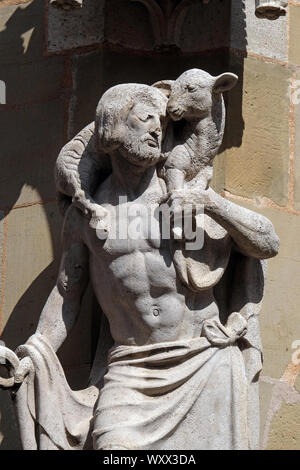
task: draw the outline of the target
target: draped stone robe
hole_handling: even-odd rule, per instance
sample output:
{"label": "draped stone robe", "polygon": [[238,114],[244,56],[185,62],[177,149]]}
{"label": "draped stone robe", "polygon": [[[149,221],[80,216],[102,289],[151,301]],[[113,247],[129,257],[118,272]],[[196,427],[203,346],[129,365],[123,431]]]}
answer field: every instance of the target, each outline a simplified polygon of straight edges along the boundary
{"label": "draped stone robe", "polygon": [[98,347],[91,372],[89,388],[79,391],[72,391],[67,382],[59,360],[45,337],[35,334],[18,351],[19,357],[30,356],[36,371],[26,378],[17,393],[15,402],[24,449],[55,449],[76,450],[92,448],[97,449],[254,449],[258,447],[259,425],[258,380],[262,362],[262,357],[258,319],[264,288],[264,262],[233,252],[223,277],[213,289],[220,313],[220,320],[208,320],[204,322],[202,334],[199,338],[161,343],[143,346],[113,346],[108,353],[110,342],[107,322],[103,318]]}

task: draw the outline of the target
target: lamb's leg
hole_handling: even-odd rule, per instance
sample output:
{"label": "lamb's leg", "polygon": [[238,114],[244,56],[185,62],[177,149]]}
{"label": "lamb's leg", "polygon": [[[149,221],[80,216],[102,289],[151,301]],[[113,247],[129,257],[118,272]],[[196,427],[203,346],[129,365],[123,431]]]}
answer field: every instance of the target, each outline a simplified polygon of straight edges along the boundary
{"label": "lamb's leg", "polygon": [[[167,168],[165,174],[167,188],[169,192],[174,192],[178,191],[183,190],[184,186],[185,178],[185,174],[183,171],[176,168]],[[180,203],[180,196],[177,198],[173,198],[171,209],[172,214],[173,222],[172,232],[175,239],[183,239],[182,219],[183,221],[182,207]]]}
{"label": "lamb's leg", "polygon": [[206,165],[206,166],[200,169],[197,174],[192,180],[187,183],[187,187],[192,190],[196,190],[199,189],[204,190],[208,189],[209,186],[212,179],[213,173],[213,166],[211,165]]}
{"label": "lamb's leg", "polygon": [[82,211],[85,216],[90,219],[89,226],[93,228],[107,236],[108,234],[107,216],[108,214],[107,210],[100,205],[94,202],[91,196],[87,196],[85,192],[81,190],[77,190],[72,200],[73,204]]}

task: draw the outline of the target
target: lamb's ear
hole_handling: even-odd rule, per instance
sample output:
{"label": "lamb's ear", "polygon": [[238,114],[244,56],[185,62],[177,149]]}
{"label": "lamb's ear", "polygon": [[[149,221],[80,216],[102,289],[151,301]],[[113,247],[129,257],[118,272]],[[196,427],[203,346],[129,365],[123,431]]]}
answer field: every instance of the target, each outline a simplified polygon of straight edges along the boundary
{"label": "lamb's ear", "polygon": [[157,88],[169,98],[171,91],[172,84],[174,83],[174,80],[161,80],[163,81],[159,81],[153,84],[152,86]]}
{"label": "lamb's ear", "polygon": [[213,88],[213,92],[216,93],[222,93],[229,90],[233,88],[237,82],[238,78],[238,76],[232,73],[223,73],[215,78],[215,82]]}

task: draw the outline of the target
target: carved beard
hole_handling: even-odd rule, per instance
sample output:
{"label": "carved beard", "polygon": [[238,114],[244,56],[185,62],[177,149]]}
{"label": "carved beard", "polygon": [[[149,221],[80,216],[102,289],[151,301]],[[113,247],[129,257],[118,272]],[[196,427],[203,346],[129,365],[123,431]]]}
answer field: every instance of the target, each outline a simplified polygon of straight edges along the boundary
{"label": "carved beard", "polygon": [[132,163],[139,166],[152,166],[160,161],[161,157],[161,144],[160,139],[157,139],[158,147],[151,147],[147,141],[149,139],[149,135],[145,135],[145,136],[138,139],[135,133],[127,130],[123,141],[120,149],[125,158]]}

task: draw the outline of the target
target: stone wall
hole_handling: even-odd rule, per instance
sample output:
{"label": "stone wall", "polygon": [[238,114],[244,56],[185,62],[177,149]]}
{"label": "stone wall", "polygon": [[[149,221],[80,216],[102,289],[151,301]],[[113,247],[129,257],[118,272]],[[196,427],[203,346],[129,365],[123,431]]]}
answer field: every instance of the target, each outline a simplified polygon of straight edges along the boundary
{"label": "stone wall", "polygon": [[[94,112],[98,99],[109,86],[124,82],[142,82],[150,84],[162,78],[175,78],[185,69],[199,67],[216,74],[226,71],[236,72],[240,76],[239,85],[226,97],[228,116],[225,137],[221,154],[216,158],[214,187],[225,196],[265,214],[272,220],[281,239],[281,250],[278,257],[270,261],[267,286],[261,321],[265,360],[261,379],[262,445],[268,448],[300,448],[300,380],[297,376],[299,366],[292,362],[293,342],[300,339],[300,325],[297,321],[297,311],[299,307],[298,278],[300,251],[297,241],[300,210],[300,167],[296,158],[300,148],[299,112],[300,88],[300,2],[290,1],[288,16],[275,21],[259,20],[254,16],[254,0],[212,0],[205,6],[200,0],[176,17],[167,31],[156,26],[166,20],[164,10],[156,17],[151,16],[141,1],[119,0],[84,0],[84,9],[74,12],[62,13],[48,6],[47,0],[0,0],[0,79],[6,83],[6,104],[0,104],[1,133],[0,218],[1,269],[0,274],[0,325],[3,341],[13,349],[34,332],[42,307],[54,284],[59,263],[61,219],[55,201],[53,166],[59,149],[84,126],[94,119]],[[85,384],[96,338],[89,339],[89,329],[96,330],[98,315],[92,293],[87,292],[79,323],[59,354],[74,388]],[[0,449],[18,449],[20,445],[9,393],[1,391],[0,396]]]}
{"label": "stone wall", "polygon": [[[300,259],[299,226],[300,207],[299,203],[300,153],[300,83],[299,79],[300,51],[300,1],[290,1],[287,16],[275,21],[257,20],[248,7],[252,2],[246,1],[245,18],[247,35],[245,48],[239,47],[239,19],[232,11],[230,68],[233,72],[243,68],[242,91],[233,90],[229,97],[229,110],[227,146],[223,161],[222,186],[225,195],[240,204],[256,210],[271,219],[280,238],[281,244],[279,255],[268,262],[268,272],[265,298],[261,315],[262,340],[264,349],[264,367],[260,378],[262,448],[271,449],[300,449],[300,378],[298,374],[300,368],[297,351],[300,344],[299,302],[299,263]],[[236,109],[238,105],[242,107],[243,130],[242,139],[236,121]]]}

